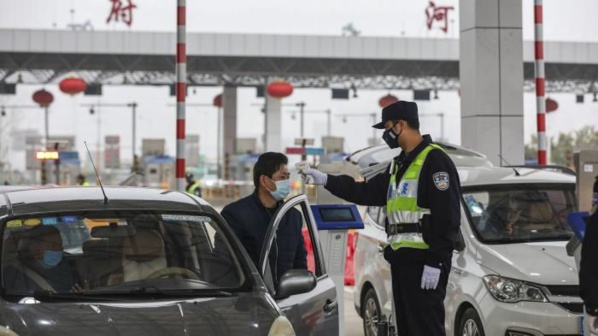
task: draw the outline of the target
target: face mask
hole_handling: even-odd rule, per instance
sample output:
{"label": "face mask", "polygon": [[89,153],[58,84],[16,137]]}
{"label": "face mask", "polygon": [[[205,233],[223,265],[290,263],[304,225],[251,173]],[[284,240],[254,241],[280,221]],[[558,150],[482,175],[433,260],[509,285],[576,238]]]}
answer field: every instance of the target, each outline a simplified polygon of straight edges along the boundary
{"label": "face mask", "polygon": [[48,269],[52,268],[58,265],[61,261],[63,256],[63,252],[61,251],[45,250],[41,262],[42,267]]}
{"label": "face mask", "polygon": [[283,200],[290,192],[290,180],[288,179],[278,181],[274,181],[270,179],[271,181],[275,182],[276,187],[276,191],[271,191],[269,190],[273,198],[277,201]]}
{"label": "face mask", "polygon": [[400,136],[402,132],[402,130],[397,134],[394,133],[393,129],[396,124],[390,128],[384,131],[382,138],[391,149],[394,149],[399,147],[398,139]]}

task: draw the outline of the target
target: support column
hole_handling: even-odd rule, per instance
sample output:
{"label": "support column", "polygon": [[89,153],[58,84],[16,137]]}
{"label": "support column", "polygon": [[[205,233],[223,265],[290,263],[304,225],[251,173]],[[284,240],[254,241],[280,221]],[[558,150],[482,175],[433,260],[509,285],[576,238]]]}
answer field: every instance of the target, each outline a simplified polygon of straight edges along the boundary
{"label": "support column", "polygon": [[481,152],[496,165],[508,165],[500,159],[499,154],[511,165],[524,164],[523,85],[523,49],[522,26],[522,8],[520,0],[462,0],[460,4],[460,69],[462,145]]}
{"label": "support column", "polygon": [[223,92],[223,137],[224,151],[225,155],[231,156],[236,154],[235,141],[237,137],[237,88],[233,86],[225,86]]}
{"label": "support column", "polygon": [[276,152],[283,152],[281,129],[282,127],[282,121],[281,117],[282,113],[282,103],[281,99],[271,97],[265,92],[265,98],[266,102],[265,107],[265,152],[271,151]]}

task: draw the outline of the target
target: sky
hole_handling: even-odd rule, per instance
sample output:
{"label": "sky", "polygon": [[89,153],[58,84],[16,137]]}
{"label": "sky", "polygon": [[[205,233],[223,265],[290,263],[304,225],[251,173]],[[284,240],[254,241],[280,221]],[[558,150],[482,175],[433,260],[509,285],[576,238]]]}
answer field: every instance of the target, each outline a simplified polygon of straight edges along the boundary
{"label": "sky", "polygon": [[[341,35],[341,28],[351,22],[363,36],[397,36],[431,38],[458,38],[458,0],[436,0],[437,5],[448,5],[456,7],[450,14],[450,25],[448,35],[439,30],[427,31],[424,11],[429,2],[422,0],[306,0],[298,1],[258,0],[251,1],[237,0],[203,1],[190,0],[188,4],[187,24],[189,32],[253,33],[319,35]],[[59,92],[56,84],[45,87],[54,93],[55,98],[50,115],[50,133],[58,135],[76,134],[81,151],[84,138],[93,149],[105,135],[121,135],[122,159],[128,159],[130,151],[131,114],[128,108],[106,108],[91,116],[83,104],[128,102],[134,100],[138,102],[137,145],[144,138],[167,137],[167,152],[172,156],[175,152],[175,111],[166,87],[105,86],[103,97],[68,96]],[[120,23],[105,23],[111,7],[111,0],[0,0],[0,28],[66,29],[68,24],[90,22],[96,30],[175,31],[176,27],[174,1],[152,0],[132,0],[138,6],[134,11],[132,28]],[[598,9],[598,0],[544,0],[545,41],[598,41],[598,21],[594,18]],[[333,114],[365,114],[379,111],[377,100],[388,92],[359,90],[359,97],[346,101],[332,100],[328,89],[297,89],[284,103],[306,101],[308,110],[322,110],[331,109]],[[460,104],[457,92],[439,92],[439,99],[420,103],[420,115],[445,113],[443,128],[438,117],[422,117],[422,129],[437,138],[443,134],[446,139],[455,144],[461,143]],[[598,122],[598,103],[592,103],[589,95],[584,104],[576,104],[574,94],[551,94],[559,104],[559,111],[548,115],[548,137]],[[261,104],[262,99],[256,98],[254,89],[240,88],[238,99],[238,137],[252,137],[260,139],[263,132],[263,115],[256,104]],[[187,107],[187,134],[201,134],[201,151],[213,159],[216,154],[215,109],[207,107]],[[372,120],[365,115],[349,118],[345,124],[340,117],[332,117],[332,135],[346,137],[346,151],[359,150],[367,145],[367,137],[373,136],[369,126]],[[43,134],[43,118],[39,110],[8,110],[8,117],[0,120],[0,126],[15,129],[36,129]],[[536,130],[535,99],[532,92],[524,95],[525,136],[526,142]],[[326,133],[326,114],[306,114],[306,135],[318,139]],[[19,85],[16,96],[0,96],[0,104],[31,104],[31,94],[42,87],[34,85]],[[285,109],[282,130],[284,144],[290,146],[299,132],[298,119],[290,118],[292,109]],[[525,40],[533,40],[533,0],[522,0],[523,18],[523,35]],[[188,103],[210,103],[215,95],[221,92],[221,88],[199,88],[188,96]],[[10,152],[17,168],[24,168],[23,153]],[[402,99],[412,100],[412,92],[399,90],[390,92]]]}

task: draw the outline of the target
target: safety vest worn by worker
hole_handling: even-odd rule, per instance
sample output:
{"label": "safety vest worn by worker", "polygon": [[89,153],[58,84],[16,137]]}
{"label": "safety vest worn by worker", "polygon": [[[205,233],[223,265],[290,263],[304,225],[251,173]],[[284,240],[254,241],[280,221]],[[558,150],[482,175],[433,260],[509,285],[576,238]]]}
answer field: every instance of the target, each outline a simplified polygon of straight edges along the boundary
{"label": "safety vest worn by worker", "polygon": [[187,191],[187,193],[194,195],[195,195],[195,191],[200,187],[199,184],[200,183],[195,183],[189,187]]}
{"label": "safety vest worn by worker", "polygon": [[[387,201],[387,217],[389,225],[397,224],[397,226],[408,224],[417,224],[421,229],[421,221],[425,215],[431,215],[430,209],[420,208],[417,203],[419,178],[422,168],[427,156],[432,149],[443,149],[435,144],[429,144],[425,149],[420,152],[405,172],[397,187],[396,177],[399,167],[395,164],[391,175]],[[394,251],[403,247],[419,249],[428,249],[429,245],[425,243],[420,229],[415,232],[411,231],[407,232],[393,234],[388,237],[388,243]]]}
{"label": "safety vest worn by worker", "polygon": [[81,186],[90,186],[90,183],[86,181],[82,183]]}

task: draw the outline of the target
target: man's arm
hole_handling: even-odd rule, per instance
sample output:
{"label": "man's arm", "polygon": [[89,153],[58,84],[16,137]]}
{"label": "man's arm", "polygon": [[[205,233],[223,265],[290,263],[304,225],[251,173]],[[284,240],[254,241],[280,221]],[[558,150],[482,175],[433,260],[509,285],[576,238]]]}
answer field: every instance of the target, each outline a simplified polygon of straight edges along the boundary
{"label": "man's arm", "polygon": [[387,202],[387,194],[389,185],[390,175],[387,171],[378,175],[377,175],[367,182],[357,182],[352,177],[345,175],[328,175],[327,181],[325,188],[330,191],[334,195],[347,201],[361,205],[378,206],[384,206]]}
{"label": "man's arm", "polygon": [[458,174],[455,165],[446,154],[440,150],[434,149],[428,154],[420,181],[422,182],[422,187],[427,196],[431,213],[424,221],[423,230],[426,238],[426,242],[430,247],[427,252],[426,265],[435,268],[440,268],[442,262],[446,262],[447,256],[451,255],[459,231],[460,223],[460,183]]}

